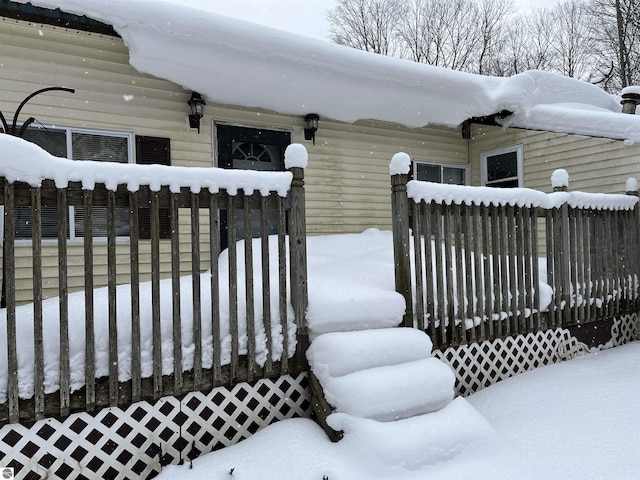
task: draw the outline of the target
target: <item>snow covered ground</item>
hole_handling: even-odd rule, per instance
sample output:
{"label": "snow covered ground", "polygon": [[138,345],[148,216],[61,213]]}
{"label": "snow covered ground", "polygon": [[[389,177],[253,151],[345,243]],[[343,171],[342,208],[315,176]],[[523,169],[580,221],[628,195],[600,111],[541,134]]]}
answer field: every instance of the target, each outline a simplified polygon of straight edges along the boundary
{"label": "snow covered ground", "polygon": [[337,413],[332,420],[335,426],[345,431],[345,438],[339,443],[332,444],[312,420],[298,419],[282,421],[266,428],[239,444],[198,458],[190,465],[166,467],[158,478],[176,480],[250,480],[307,480],[412,479],[537,480],[558,479],[569,480],[636,479],[640,470],[638,435],[640,431],[640,397],[636,394],[640,381],[640,341],[620,347],[531,371],[494,385],[466,399],[457,398],[442,410],[400,421],[384,423]]}

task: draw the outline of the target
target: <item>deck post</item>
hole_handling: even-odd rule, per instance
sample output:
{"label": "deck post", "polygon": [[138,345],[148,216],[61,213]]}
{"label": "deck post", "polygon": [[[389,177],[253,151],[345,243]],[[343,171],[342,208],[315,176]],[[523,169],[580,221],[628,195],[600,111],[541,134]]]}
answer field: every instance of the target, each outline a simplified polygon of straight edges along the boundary
{"label": "deck post", "polygon": [[391,181],[391,196],[393,241],[395,276],[395,286],[398,293],[402,294],[405,299],[405,312],[402,325],[408,327],[413,327],[413,301],[411,287],[411,274],[409,232],[409,202],[407,194],[407,185],[410,168],[410,157],[404,153],[398,153],[392,157],[390,165]]}
{"label": "deck post", "polygon": [[304,175],[304,170],[307,164],[308,156],[306,149],[300,144],[292,144],[285,150],[285,166],[293,175],[290,192],[291,200],[291,208],[289,212],[289,245],[290,267],[291,299],[297,330],[296,362],[299,367],[306,364],[306,351],[309,344],[309,330],[306,315],[308,304],[306,230]]}

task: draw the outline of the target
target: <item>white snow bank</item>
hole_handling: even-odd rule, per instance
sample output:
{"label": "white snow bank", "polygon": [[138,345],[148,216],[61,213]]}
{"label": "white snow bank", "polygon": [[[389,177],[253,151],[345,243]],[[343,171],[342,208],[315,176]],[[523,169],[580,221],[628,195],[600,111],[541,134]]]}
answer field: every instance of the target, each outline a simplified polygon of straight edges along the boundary
{"label": "white snow bank", "polygon": [[570,361],[547,366],[513,377],[482,390],[467,399],[512,446],[522,452],[538,479],[595,480],[606,479],[629,480],[637,478],[640,465],[637,440],[640,429],[640,398],[637,394],[640,383],[640,342],[636,341],[616,348],[580,357]]}
{"label": "white snow bank", "polygon": [[337,443],[331,443],[319,426],[310,420],[302,419],[285,420],[265,428],[251,437],[233,446],[222,449],[194,460],[192,469],[188,461],[182,466],[165,466],[158,478],[162,480],[226,480],[230,478],[272,480],[349,480],[359,479],[376,480],[458,480],[465,477],[480,480],[513,479],[530,480],[538,478],[533,475],[526,475],[518,461],[518,454],[463,398],[457,398],[441,411],[394,422],[380,422],[352,417],[345,414],[335,414],[329,417],[332,427],[344,431],[344,439]]}
{"label": "white snow bank", "polygon": [[424,332],[411,328],[390,328],[372,330],[332,333],[328,333],[321,335],[314,340],[307,351],[307,357],[316,377],[323,378],[327,376],[337,377],[365,369],[413,361],[423,358],[427,358],[431,355],[432,345],[431,339]]}
{"label": "white snow bank", "polygon": [[505,125],[640,141],[640,119],[632,115],[622,115],[618,99],[596,86],[548,72],[528,71],[510,78],[487,77],[455,71],[357,50],[218,15],[209,10],[194,8],[169,1],[149,0],[51,0],[33,0],[35,5],[53,8],[60,7],[69,13],[84,14],[112,25],[129,47],[130,63],[139,71],[170,80],[189,89],[202,93],[209,101],[302,116],[314,111],[321,116],[347,122],[363,119],[376,119],[416,127],[432,124],[457,126],[468,118],[495,114],[507,109],[515,114],[503,120]]}
{"label": "white snow bank", "polygon": [[247,195],[259,190],[261,195],[265,196],[274,191],[284,198],[290,189],[292,174],[288,172],[273,172],[212,168],[186,167],[155,165],[124,164],[112,162],[74,161],[53,156],[35,144],[3,133],[0,137],[0,176],[5,176],[9,182],[18,181],[27,183],[33,187],[39,187],[44,179],[55,180],[56,187],[63,188],[70,182],[82,182],[83,189],[92,190],[96,183],[104,183],[107,189],[116,191],[118,185],[125,184],[130,192],[136,192],[141,185],[148,185],[152,191],[158,191],[163,186],[168,186],[172,192],[178,193],[181,187],[189,187],[195,194],[206,188],[213,193],[223,189],[234,196],[241,188]]}
{"label": "white snow bank", "polygon": [[310,420],[297,419],[281,421],[264,429],[239,444],[202,456],[189,465],[165,467],[159,476],[160,480],[227,480],[231,478],[273,480],[318,480],[326,476],[331,480],[458,480],[463,479],[486,480],[600,480],[604,479],[635,480],[640,469],[637,440],[640,429],[640,398],[637,393],[640,382],[640,342],[534,370],[503,381],[465,399],[457,398],[440,411],[399,421],[385,423],[338,414],[328,417],[333,429],[344,431],[344,439],[337,443],[331,443],[319,426]]}
{"label": "white snow bank", "polygon": [[434,357],[409,362],[366,369],[338,377],[327,376],[319,378],[326,400],[335,408],[335,412],[341,412],[357,417],[387,422],[436,411],[446,406],[454,397],[455,376],[450,366]]}

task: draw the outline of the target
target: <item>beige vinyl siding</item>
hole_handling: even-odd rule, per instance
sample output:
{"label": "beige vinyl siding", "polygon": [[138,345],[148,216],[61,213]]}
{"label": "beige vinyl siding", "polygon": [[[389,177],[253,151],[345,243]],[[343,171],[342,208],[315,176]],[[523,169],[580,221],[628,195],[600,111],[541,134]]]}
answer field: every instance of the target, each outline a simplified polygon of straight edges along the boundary
{"label": "beige vinyl siding", "polygon": [[[468,165],[467,143],[456,129],[436,128],[410,129],[382,122],[363,121],[347,124],[321,117],[315,145],[303,138],[303,116],[292,116],[208,102],[199,134],[188,127],[186,103],[192,93],[170,82],[138,72],[128,64],[128,51],[120,38],[0,18],[0,109],[10,122],[19,103],[32,92],[48,86],[63,86],[77,89],[76,93],[52,92],[36,96],[23,108],[19,122],[32,116],[45,126],[75,127],[171,138],[171,165],[207,167],[215,165],[215,122],[290,131],[292,142],[304,143],[309,152],[309,166],[305,172],[308,234],[360,232],[369,227],[391,229],[389,161],[399,151],[407,152],[413,159],[427,162]],[[31,247],[29,242],[19,242],[17,250],[17,301],[27,302],[31,285]],[[57,295],[58,262],[56,243],[44,243],[45,297]],[[69,291],[82,290],[83,252],[81,240],[69,243]],[[190,274],[190,229],[187,215],[181,215],[180,242],[183,274]],[[94,280],[96,287],[106,284],[106,241],[95,240],[96,263]],[[118,282],[127,282],[129,278],[128,243],[125,239],[118,244]],[[164,239],[161,249],[164,253],[161,268],[164,278],[170,274],[170,242]],[[148,278],[150,257],[146,246],[141,245],[142,279]],[[202,270],[208,267],[208,242],[202,242]],[[200,223],[203,234],[207,230],[208,212],[202,209]]]}
{"label": "beige vinyl siding", "polygon": [[[518,129],[504,129],[499,127],[475,126],[471,137],[472,184],[481,185],[481,156],[482,152],[519,144],[523,145],[524,187],[534,189],[548,193],[552,191],[551,176],[554,170],[563,167],[569,174],[569,190],[597,193],[624,193],[627,178],[631,177],[640,178],[640,145],[626,145],[621,141],[609,139]],[[539,256],[546,256],[546,244],[544,220],[539,218]]]}
{"label": "beige vinyl siding", "polygon": [[570,180],[569,189],[598,193],[624,193],[626,180],[630,177],[640,177],[640,145],[626,145],[621,141],[609,139],[518,129],[505,129],[498,127],[474,126],[471,140],[472,184],[481,185],[481,156],[482,152],[519,144],[523,144],[524,186],[546,192],[552,191],[550,178],[554,170],[560,168],[567,170]]}

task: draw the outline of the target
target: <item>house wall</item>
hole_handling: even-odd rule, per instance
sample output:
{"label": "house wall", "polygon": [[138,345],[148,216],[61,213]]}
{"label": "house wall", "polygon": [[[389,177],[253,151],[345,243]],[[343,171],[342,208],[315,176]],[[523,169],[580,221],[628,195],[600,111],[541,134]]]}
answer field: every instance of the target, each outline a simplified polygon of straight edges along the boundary
{"label": "house wall", "polygon": [[[215,165],[214,134],[216,122],[289,130],[293,141],[303,143],[309,150],[310,160],[306,175],[307,226],[309,234],[359,232],[370,227],[391,229],[389,163],[394,152],[405,151],[417,160],[450,164],[468,164],[468,145],[457,130],[442,128],[410,129],[382,122],[363,121],[347,124],[321,118],[315,145],[303,139],[303,118],[207,102],[200,133],[188,127],[186,103],[192,93],[170,82],[137,72],[128,62],[128,51],[120,38],[3,18],[0,22],[0,109],[10,122],[19,103],[32,92],[47,86],[64,86],[77,89],[75,94],[56,92],[36,96],[23,108],[19,122],[33,116],[44,125],[91,128],[170,138],[172,165],[205,167]],[[29,241],[17,247],[17,302],[30,300],[31,278],[31,250]],[[45,297],[57,294],[57,244],[45,242],[43,254]],[[69,291],[82,288],[82,242],[70,246],[69,271]],[[106,283],[106,246],[96,242],[96,287]],[[128,281],[128,242],[118,244],[118,281]],[[190,226],[184,223],[180,230],[181,253],[189,259],[190,243]],[[150,255],[147,247],[141,245],[142,279],[148,279]],[[169,255],[164,255],[161,270],[167,276],[170,271]],[[203,270],[208,254],[208,241],[202,244]],[[190,265],[186,260],[182,265],[183,273],[190,273]],[[170,248],[168,241],[163,241],[162,251],[168,253]],[[204,230],[206,220],[203,215],[201,222]]]}
{"label": "house wall", "polygon": [[472,128],[470,147],[472,184],[481,185],[481,152],[522,144],[524,153],[524,187],[551,193],[551,175],[555,169],[565,168],[570,176],[569,189],[598,193],[624,193],[626,179],[630,177],[640,177],[640,145],[626,145],[621,141],[609,139],[518,129],[506,129],[499,127],[477,125]]}

